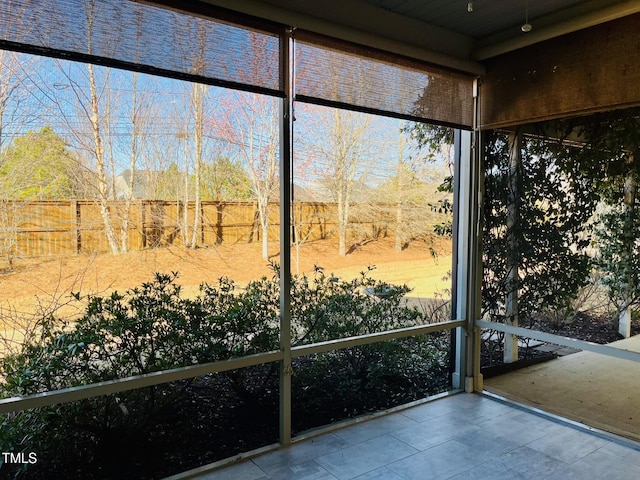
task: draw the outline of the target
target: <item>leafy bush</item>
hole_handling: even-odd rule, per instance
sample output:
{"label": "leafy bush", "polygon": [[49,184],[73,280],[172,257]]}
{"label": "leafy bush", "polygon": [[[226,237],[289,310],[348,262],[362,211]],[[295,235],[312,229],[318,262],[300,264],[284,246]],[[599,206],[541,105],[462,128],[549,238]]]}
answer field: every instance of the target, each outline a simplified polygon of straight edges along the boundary
{"label": "leafy bush", "polygon": [[448,372],[449,363],[448,358],[449,335],[442,333],[420,336],[333,351],[300,360],[300,364],[294,368],[293,385],[293,427],[298,432],[339,420],[379,410],[393,407],[448,390],[450,386]]}
{"label": "leafy bush", "polygon": [[273,282],[264,279],[250,283],[246,290],[237,293],[233,281],[221,278],[217,287],[203,284],[199,295],[194,299],[181,298],[179,286],[173,283],[177,275],[156,274],[155,280],[122,294],[115,292],[108,297],[88,296],[85,315],[74,321],[49,317],[43,319],[37,335],[26,341],[21,352],[5,357],[0,368],[5,383],[2,387],[5,394],[25,395],[131,376],[145,374],[192,364],[215,361],[277,348],[278,340],[277,292],[274,300]]}
{"label": "leafy bush", "polygon": [[[255,280],[239,290],[231,280],[222,277],[216,285],[203,284],[196,298],[183,298],[174,274],[156,274],[155,279],[123,294],[86,297],[84,314],[73,322],[50,315],[42,319],[35,335],[25,341],[21,351],[7,355],[0,363],[0,394],[5,397],[31,394],[98,382],[279,349],[279,287],[278,268],[274,265],[275,277]],[[88,475],[107,477],[119,474],[108,469],[115,459],[144,445],[158,456],[169,455],[157,450],[158,433],[172,430],[164,424],[174,411],[192,412],[201,395],[224,397],[217,388],[232,389],[227,408],[233,409],[239,401],[251,406],[246,411],[274,410],[277,400],[277,364],[269,364],[259,368],[238,370],[207,378],[185,380],[13,414],[5,417],[0,433],[0,449],[4,452],[38,452],[39,462],[66,477]],[[314,402],[338,405],[352,414],[390,406],[390,401],[411,400],[428,392],[428,384],[434,382],[444,387],[428,374],[446,369],[442,351],[426,337],[342,350],[296,363],[294,382],[310,395],[302,395],[297,399],[306,403],[305,409],[314,408]],[[407,306],[403,298],[410,289],[372,280],[365,271],[353,281],[339,281],[317,268],[312,277],[297,276],[292,279],[292,342],[299,344],[376,332],[415,324],[424,320],[419,310]],[[128,459],[116,463],[122,476],[124,465],[150,461],[130,453]],[[63,458],[78,459],[81,454],[84,466],[61,464]],[[323,424],[337,417],[325,409]],[[30,475],[38,472],[37,466],[29,468]],[[193,447],[185,445],[191,458]],[[181,446],[170,442],[173,451]],[[23,470],[11,472],[19,476]]]}
{"label": "leafy bush", "polygon": [[[448,371],[448,335],[444,333],[403,339],[338,350],[300,359],[294,366],[293,386],[294,430],[300,431],[345,418],[406,403],[428,395],[441,392],[449,388]],[[410,290],[405,286],[396,286],[374,280],[368,276],[373,266],[352,281],[341,281],[325,274],[321,268],[316,268],[312,278],[302,277],[295,279],[292,288],[292,324],[296,344],[320,342],[333,339],[362,335],[415,325],[428,319],[425,311],[407,306],[404,297]]]}
{"label": "leafy bush", "polygon": [[411,290],[406,286],[396,286],[372,279],[368,274],[375,267],[370,267],[365,271],[361,272],[359,277],[349,281],[342,281],[332,276],[327,276],[322,268],[316,267],[312,278],[305,276],[294,277],[292,284],[291,305],[292,340],[294,344],[314,343],[334,339],[367,334],[416,324],[422,316],[417,309],[407,307],[403,296]]}
{"label": "leafy bush", "polygon": [[[591,260],[585,249],[589,246],[589,237],[584,235],[598,202],[596,179],[588,164],[570,155],[571,150],[561,143],[557,144],[526,137],[522,144],[522,162],[515,170],[510,162],[510,140],[504,133],[493,132],[488,135],[485,150],[485,184],[484,197],[482,315],[493,320],[503,321],[507,314],[505,304],[507,298],[515,292],[518,298],[518,313],[521,323],[539,313],[542,308],[556,310],[567,309],[587,282],[592,269]],[[515,264],[517,275],[512,275]]]}

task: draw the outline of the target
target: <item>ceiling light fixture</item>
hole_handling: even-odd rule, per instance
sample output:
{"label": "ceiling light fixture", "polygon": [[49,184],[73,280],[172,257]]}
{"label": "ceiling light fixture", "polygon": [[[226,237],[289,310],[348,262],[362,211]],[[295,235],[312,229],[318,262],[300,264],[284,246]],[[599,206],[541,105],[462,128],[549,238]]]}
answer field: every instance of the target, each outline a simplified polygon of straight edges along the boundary
{"label": "ceiling light fixture", "polygon": [[474,7],[473,6],[473,1],[468,1],[467,4],[467,10],[469,13],[473,12]]}
{"label": "ceiling light fixture", "polygon": [[531,31],[533,26],[529,23],[528,18],[528,0],[526,0],[525,3],[525,22],[521,27],[522,32],[526,33]]}

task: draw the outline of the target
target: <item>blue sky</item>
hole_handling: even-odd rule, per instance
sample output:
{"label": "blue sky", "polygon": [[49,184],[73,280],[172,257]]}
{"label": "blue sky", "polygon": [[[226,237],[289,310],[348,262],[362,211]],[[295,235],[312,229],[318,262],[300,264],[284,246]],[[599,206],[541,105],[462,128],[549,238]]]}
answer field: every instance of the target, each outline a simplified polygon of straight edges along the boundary
{"label": "blue sky", "polygon": [[[50,126],[76,149],[88,157],[92,139],[88,120],[89,110],[89,85],[87,64],[16,54],[21,68],[16,77],[17,89],[10,99],[8,113],[4,120],[3,135],[5,141],[30,129],[37,130],[46,125]],[[192,155],[193,142],[187,141],[185,134],[193,130],[193,120],[190,111],[191,83],[143,74],[137,74],[137,93],[138,125],[142,128],[138,143],[139,169],[162,170],[174,162],[182,169]],[[116,175],[128,167],[131,148],[134,73],[95,66],[104,138],[108,139],[107,152],[113,159]],[[366,158],[362,159],[359,174],[366,174],[368,183],[379,184],[395,173],[401,129],[405,122],[394,119],[370,115],[368,119],[369,126],[363,139],[366,143]],[[215,126],[230,116],[224,108],[233,108],[234,97],[251,94],[208,86],[205,107],[206,124],[205,159],[223,155],[240,160],[237,148],[230,145]],[[330,109],[301,103],[295,105],[296,121],[294,125],[294,155],[301,166],[310,160],[309,145],[322,143],[328,134],[327,125],[322,119]],[[268,110],[275,120],[278,99],[267,97]],[[418,154],[407,144],[402,154],[405,161]],[[315,169],[306,168],[304,173],[312,181],[313,173],[322,167],[317,165]],[[442,167],[443,161],[440,157],[435,163],[438,168]]]}

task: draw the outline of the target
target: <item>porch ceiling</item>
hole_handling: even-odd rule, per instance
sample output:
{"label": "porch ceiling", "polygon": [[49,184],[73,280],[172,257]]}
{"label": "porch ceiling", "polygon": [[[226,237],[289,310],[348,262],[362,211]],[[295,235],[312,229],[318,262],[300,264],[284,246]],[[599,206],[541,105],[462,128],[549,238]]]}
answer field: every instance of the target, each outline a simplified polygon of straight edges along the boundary
{"label": "porch ceiling", "polygon": [[[473,73],[483,73],[482,61],[513,50],[629,15],[640,12],[640,1],[631,0],[473,0],[473,12],[467,12],[468,0],[326,0],[319,2],[299,0],[204,0],[210,3],[298,27],[415,57]],[[520,28],[525,22],[525,9],[528,9],[528,21],[534,28],[525,34]]]}

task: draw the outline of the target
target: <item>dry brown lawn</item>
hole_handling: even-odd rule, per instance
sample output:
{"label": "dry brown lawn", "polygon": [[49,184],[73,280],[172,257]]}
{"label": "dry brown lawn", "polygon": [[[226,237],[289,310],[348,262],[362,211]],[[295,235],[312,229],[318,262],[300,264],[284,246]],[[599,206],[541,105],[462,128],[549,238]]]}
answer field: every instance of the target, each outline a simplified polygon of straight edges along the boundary
{"label": "dry brown lawn", "polygon": [[[268,263],[261,258],[261,244],[238,243],[191,250],[179,247],[166,247],[117,255],[105,254],[82,255],[60,258],[33,259],[22,262],[16,270],[1,276],[0,303],[0,315],[5,318],[18,316],[17,312],[31,313],[61,303],[66,305],[57,314],[71,317],[78,314],[78,305],[71,301],[70,291],[83,294],[107,294],[115,290],[122,292],[144,282],[152,280],[155,272],[168,273],[179,272],[177,283],[182,285],[184,295],[193,295],[201,283],[206,282],[215,284],[220,277],[227,276],[242,285],[255,278],[274,275]],[[437,239],[430,243],[417,240],[401,253],[394,250],[393,238],[370,242],[356,247],[345,258],[338,255],[337,242],[333,240],[316,241],[301,246],[298,269],[299,273],[310,273],[315,264],[343,279],[353,278],[370,265],[377,267],[369,274],[374,278],[395,284],[408,284],[413,290],[408,296],[414,298],[429,298],[439,295],[447,296],[450,281],[447,276],[451,269],[451,242],[444,239]],[[279,262],[279,252],[272,248],[271,260]],[[295,251],[292,251],[292,272],[296,273]],[[435,258],[431,249],[437,252]]]}

